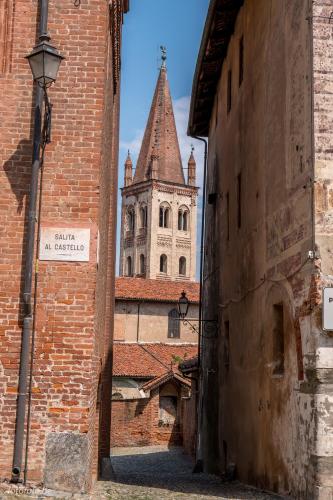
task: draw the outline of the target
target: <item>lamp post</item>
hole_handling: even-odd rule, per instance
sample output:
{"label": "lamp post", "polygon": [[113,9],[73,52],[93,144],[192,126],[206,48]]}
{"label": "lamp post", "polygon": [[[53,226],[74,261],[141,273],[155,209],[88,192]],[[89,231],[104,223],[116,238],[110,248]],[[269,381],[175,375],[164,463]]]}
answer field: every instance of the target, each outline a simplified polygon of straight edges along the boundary
{"label": "lamp post", "polygon": [[[200,337],[211,338],[216,338],[218,330],[218,319],[200,319],[202,318],[188,320],[187,316],[189,305],[189,301],[186,295],[185,291],[183,291],[180,296],[178,302],[178,307],[179,321],[183,321],[183,324],[189,326],[193,332],[197,333]],[[202,325],[202,328],[199,328],[194,325],[193,322],[198,322],[199,324],[198,326]]]}
{"label": "lamp post", "polygon": [[[51,108],[47,95],[47,88],[56,80],[58,69],[63,58],[56,49],[49,44],[50,38],[47,34],[48,8],[48,0],[39,0],[40,14],[39,43],[27,57],[32,71],[34,80],[37,84],[35,108],[31,179],[30,184],[26,247],[25,252],[24,286],[23,291],[24,312],[19,372],[18,392],[12,473],[12,482],[20,482],[24,437],[25,418],[26,408],[30,342],[33,325],[33,310],[31,297],[35,242],[36,213],[39,177],[39,172],[41,165],[41,147],[44,152],[45,145],[50,142]],[[42,128],[43,102],[45,102],[45,108],[43,130],[42,137]],[[26,479],[26,473],[23,478]]]}

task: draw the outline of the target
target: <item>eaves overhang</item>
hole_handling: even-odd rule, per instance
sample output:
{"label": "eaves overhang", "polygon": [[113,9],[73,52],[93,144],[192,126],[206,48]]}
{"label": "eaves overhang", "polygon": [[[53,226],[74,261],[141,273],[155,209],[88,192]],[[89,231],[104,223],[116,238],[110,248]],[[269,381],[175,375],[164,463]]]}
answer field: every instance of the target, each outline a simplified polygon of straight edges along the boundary
{"label": "eaves overhang", "polygon": [[217,84],[220,78],[223,63],[226,56],[230,39],[233,33],[236,19],[240,8],[245,0],[211,0],[209,7],[200,48],[193,81],[188,129],[188,135],[193,136],[200,136],[207,137],[209,133],[209,124],[215,97]]}

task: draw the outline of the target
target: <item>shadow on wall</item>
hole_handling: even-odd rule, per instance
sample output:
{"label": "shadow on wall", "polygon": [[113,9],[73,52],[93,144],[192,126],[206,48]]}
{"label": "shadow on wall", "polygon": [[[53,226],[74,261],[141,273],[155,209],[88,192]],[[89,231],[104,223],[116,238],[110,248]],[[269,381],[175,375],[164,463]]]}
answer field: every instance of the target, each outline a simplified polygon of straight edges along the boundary
{"label": "shadow on wall", "polygon": [[4,164],[3,169],[8,179],[11,189],[15,196],[17,201],[17,213],[21,214],[23,209],[24,201],[28,196],[30,187],[32,148],[31,139],[22,139],[18,144],[16,150]]}

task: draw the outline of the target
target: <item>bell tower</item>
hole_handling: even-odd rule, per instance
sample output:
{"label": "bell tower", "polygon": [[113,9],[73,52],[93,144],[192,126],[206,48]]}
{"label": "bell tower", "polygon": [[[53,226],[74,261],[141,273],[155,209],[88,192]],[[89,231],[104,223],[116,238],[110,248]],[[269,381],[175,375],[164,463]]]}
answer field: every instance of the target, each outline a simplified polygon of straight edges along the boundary
{"label": "bell tower", "polygon": [[189,157],[187,182],[185,181],[171,97],[167,75],[165,47],[161,47],[162,53],[162,62],[134,176],[132,172],[133,166],[129,153],[125,163],[125,177],[122,192],[121,240],[120,259],[120,275],[155,279],[195,281],[196,263],[196,236],[197,208],[196,165],[193,146]]}

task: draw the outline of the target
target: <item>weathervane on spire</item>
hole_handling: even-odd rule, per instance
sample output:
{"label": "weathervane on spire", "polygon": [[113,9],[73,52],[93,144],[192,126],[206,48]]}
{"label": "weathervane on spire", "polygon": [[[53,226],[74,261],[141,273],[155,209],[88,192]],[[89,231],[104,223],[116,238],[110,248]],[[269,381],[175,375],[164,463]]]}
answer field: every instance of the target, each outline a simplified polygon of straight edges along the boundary
{"label": "weathervane on spire", "polygon": [[191,145],[191,152],[193,153],[195,149],[194,145],[192,143]]}
{"label": "weathervane on spire", "polygon": [[162,55],[161,57],[162,61],[162,66],[160,67],[165,68],[166,66],[166,62],[165,62],[167,58],[167,50],[165,46],[160,46],[160,48]]}

